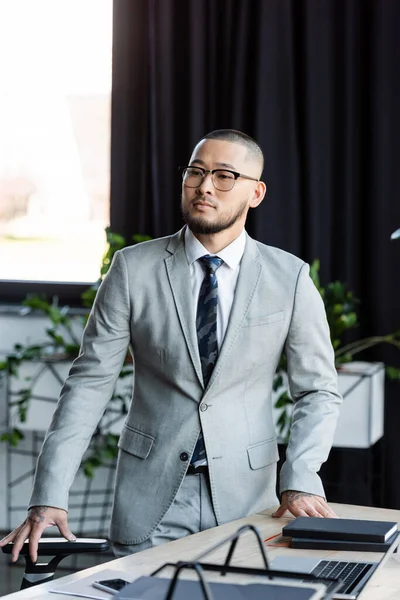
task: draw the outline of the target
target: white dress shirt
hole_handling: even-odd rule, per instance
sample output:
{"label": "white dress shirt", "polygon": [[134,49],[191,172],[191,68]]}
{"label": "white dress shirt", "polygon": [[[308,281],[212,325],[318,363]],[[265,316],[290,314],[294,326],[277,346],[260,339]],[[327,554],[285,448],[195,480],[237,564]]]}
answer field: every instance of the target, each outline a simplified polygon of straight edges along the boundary
{"label": "white dress shirt", "polygon": [[[244,229],[237,238],[217,254],[224,261],[216,272],[218,284],[217,327],[217,337],[218,351],[221,348],[228,324],[234,297],[235,289],[240,268],[240,264],[244,251],[246,243],[246,234]],[[190,266],[190,282],[192,290],[192,296],[195,309],[193,314],[197,314],[197,303],[201,285],[205,275],[205,271],[198,259],[205,255],[210,255],[210,253],[193,234],[188,227],[186,227],[185,236],[185,250],[187,259]]]}

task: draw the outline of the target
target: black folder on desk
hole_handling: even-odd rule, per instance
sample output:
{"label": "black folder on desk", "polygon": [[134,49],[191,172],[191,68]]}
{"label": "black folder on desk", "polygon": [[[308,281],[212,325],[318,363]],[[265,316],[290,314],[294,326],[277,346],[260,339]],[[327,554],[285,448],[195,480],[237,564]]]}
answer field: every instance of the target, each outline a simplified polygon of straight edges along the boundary
{"label": "black folder on desk", "polygon": [[282,535],[294,538],[303,538],[325,540],[334,540],[375,542],[380,543],[387,542],[398,530],[398,524],[394,522],[351,519],[331,518],[297,517],[282,529]]}
{"label": "black folder on desk", "polygon": [[355,541],[343,540],[321,539],[309,538],[293,537],[291,540],[291,548],[300,549],[338,550],[368,552],[386,552],[391,546],[392,542],[396,539],[397,533],[395,533],[385,542],[375,542]]}
{"label": "black folder on desk", "polygon": [[[214,600],[311,600],[321,598],[321,594],[315,587],[304,585],[288,585],[276,583],[252,584],[241,585],[229,583],[221,583],[207,582]],[[123,588],[114,599],[119,600],[164,600],[171,583],[170,579],[155,577],[140,577],[139,579]],[[173,600],[204,600],[204,595],[198,580],[184,580],[180,579],[173,595]]]}

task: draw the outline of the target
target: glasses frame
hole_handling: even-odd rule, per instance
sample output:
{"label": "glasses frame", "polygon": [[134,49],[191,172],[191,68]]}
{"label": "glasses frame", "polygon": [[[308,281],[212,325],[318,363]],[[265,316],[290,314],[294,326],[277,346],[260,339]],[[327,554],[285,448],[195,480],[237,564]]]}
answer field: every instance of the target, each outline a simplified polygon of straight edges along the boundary
{"label": "glasses frame", "polygon": [[[203,183],[204,179],[208,173],[210,173],[213,185],[218,191],[222,191],[227,192],[232,190],[238,178],[241,178],[259,182],[261,180],[229,169],[220,168],[209,170],[203,168],[196,165],[189,165],[187,166],[182,166],[178,167],[178,168],[182,175],[182,180],[184,177],[186,169],[196,169],[203,172],[202,180],[200,182],[197,186],[193,186],[187,185],[183,180],[183,184],[192,189],[196,189]],[[234,177],[234,182],[232,186],[229,190],[224,190],[219,188],[215,185],[214,178],[214,174],[217,172],[226,172],[231,173]]]}

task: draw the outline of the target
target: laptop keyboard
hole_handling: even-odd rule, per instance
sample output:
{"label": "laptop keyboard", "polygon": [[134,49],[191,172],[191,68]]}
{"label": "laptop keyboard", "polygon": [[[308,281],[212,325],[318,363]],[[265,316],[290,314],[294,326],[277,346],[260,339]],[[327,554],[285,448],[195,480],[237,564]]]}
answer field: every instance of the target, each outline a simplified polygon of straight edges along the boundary
{"label": "laptop keyboard", "polygon": [[[365,575],[369,572],[373,565],[364,563],[337,561],[320,561],[312,572],[312,574],[318,577],[328,577],[342,580],[342,586],[337,592],[341,594],[350,594]],[[333,582],[327,587],[327,592],[335,585]]]}

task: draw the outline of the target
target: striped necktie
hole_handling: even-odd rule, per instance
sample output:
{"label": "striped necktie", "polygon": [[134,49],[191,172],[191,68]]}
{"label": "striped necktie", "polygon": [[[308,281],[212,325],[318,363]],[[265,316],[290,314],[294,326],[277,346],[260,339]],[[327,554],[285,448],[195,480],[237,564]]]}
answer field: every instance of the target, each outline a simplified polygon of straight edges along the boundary
{"label": "striped necktie", "polygon": [[[205,255],[199,259],[205,271],[205,275],[200,290],[198,301],[196,323],[199,353],[200,357],[204,386],[206,389],[218,356],[217,331],[218,282],[216,275],[216,271],[224,261],[217,256]],[[201,431],[190,463],[196,467],[206,463],[206,454],[202,432]]]}

